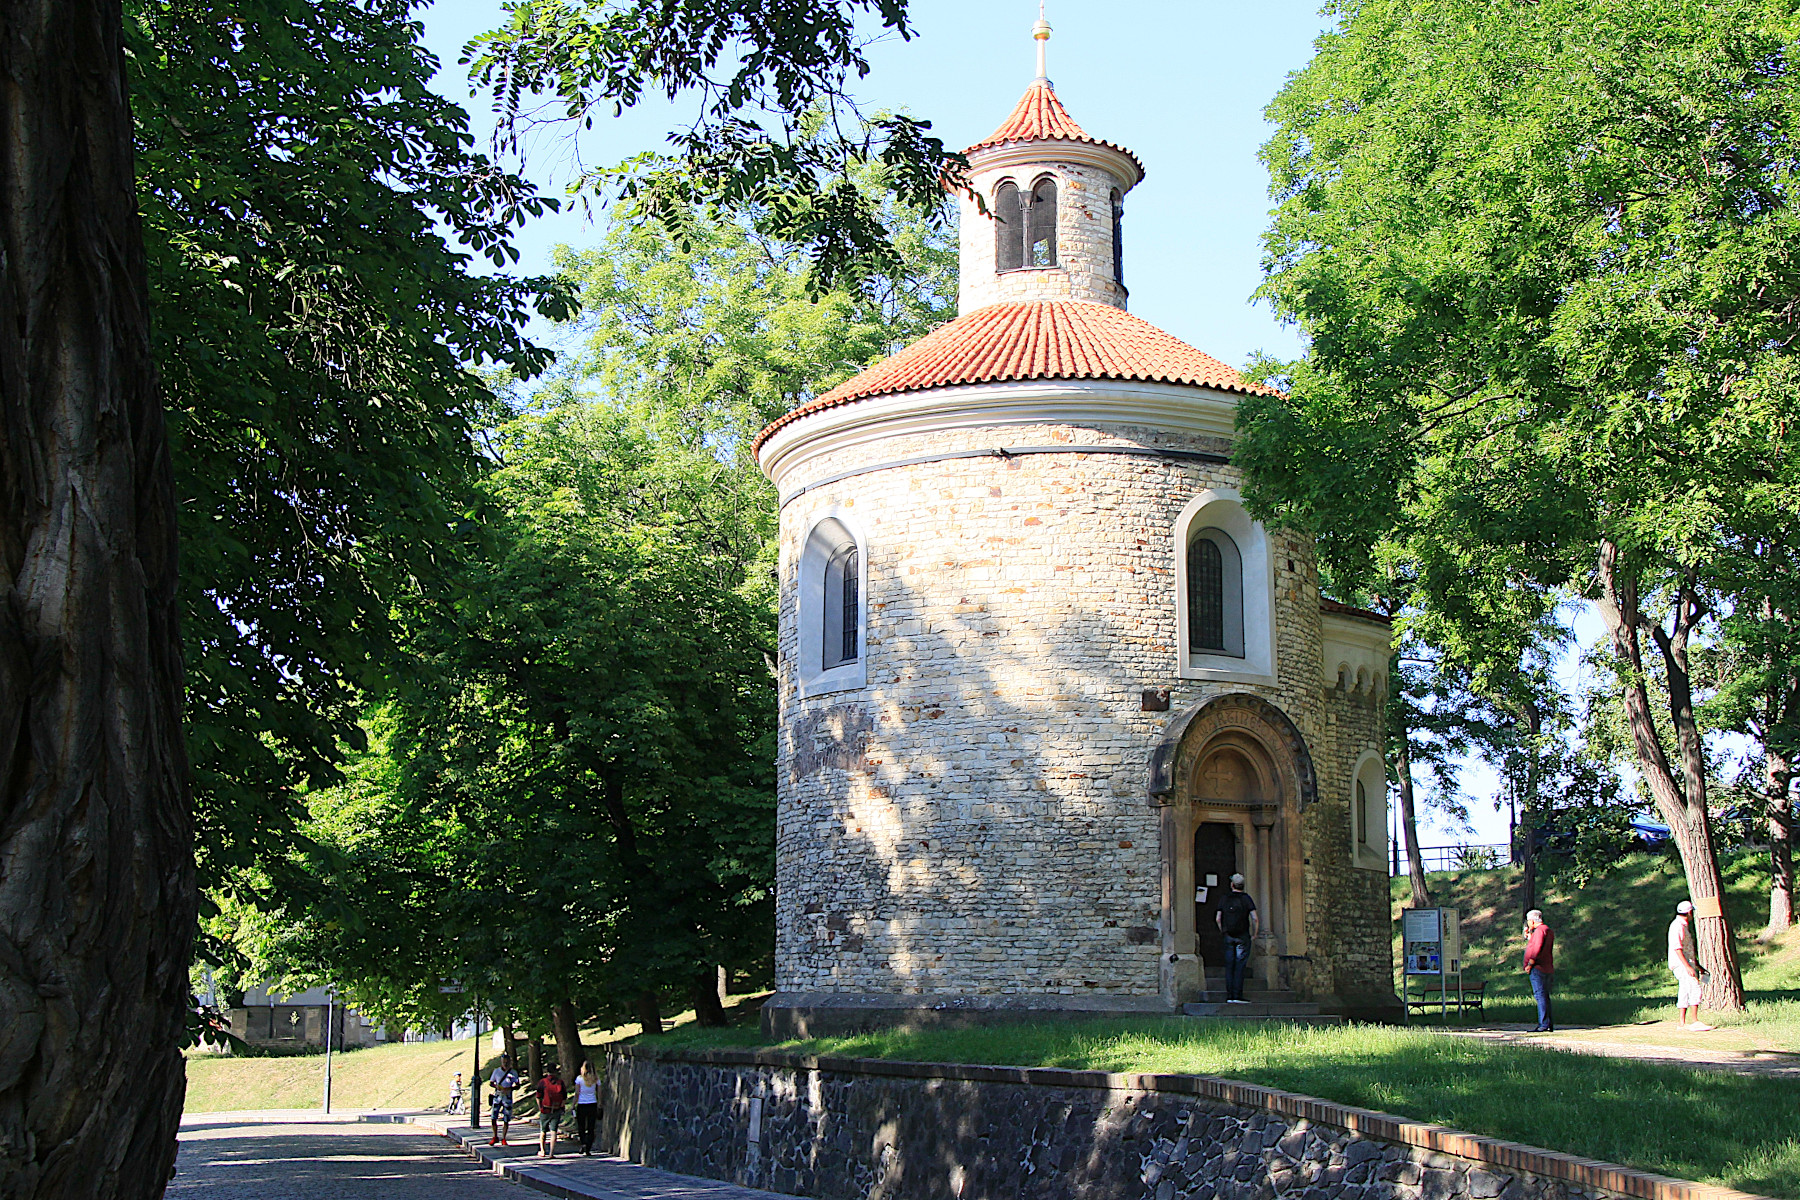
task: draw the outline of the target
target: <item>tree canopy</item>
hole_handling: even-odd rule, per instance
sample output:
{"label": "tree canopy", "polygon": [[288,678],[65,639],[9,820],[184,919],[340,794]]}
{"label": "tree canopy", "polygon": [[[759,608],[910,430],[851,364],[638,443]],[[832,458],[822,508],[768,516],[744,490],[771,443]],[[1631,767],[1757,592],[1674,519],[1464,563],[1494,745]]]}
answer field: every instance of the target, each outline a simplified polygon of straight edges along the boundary
{"label": "tree canopy", "polygon": [[[1481,562],[1479,589],[1453,570],[1431,594],[1528,597],[1539,606],[1568,591],[1595,600],[1607,620],[1620,692],[1630,713],[1638,766],[1681,847],[1696,901],[1709,914],[1720,891],[1688,659],[1691,640],[1742,591],[1746,538],[1793,535],[1800,490],[1794,440],[1795,211],[1789,199],[1795,155],[1794,5],[1773,0],[1508,3],[1370,0],[1337,10],[1338,22],[1269,108],[1278,130],[1264,151],[1276,197],[1263,295],[1308,335],[1308,352],[1287,396],[1245,402],[1239,452],[1260,511],[1320,533],[1323,553],[1347,576],[1367,572],[1378,541],[1394,541],[1419,561]],[[1742,1003],[1723,916],[1699,922],[1713,1005]],[[1440,606],[1472,642],[1484,637],[1482,607]],[[1669,687],[1659,714],[1646,683],[1653,659]]]}

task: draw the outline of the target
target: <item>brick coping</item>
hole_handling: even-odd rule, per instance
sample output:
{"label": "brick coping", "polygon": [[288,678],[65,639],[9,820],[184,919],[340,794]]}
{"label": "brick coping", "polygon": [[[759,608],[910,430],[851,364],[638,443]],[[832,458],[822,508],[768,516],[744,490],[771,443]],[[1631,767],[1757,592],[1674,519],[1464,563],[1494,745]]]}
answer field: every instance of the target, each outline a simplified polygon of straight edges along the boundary
{"label": "brick coping", "polygon": [[1189,1095],[1305,1120],[1396,1144],[1417,1147],[1479,1163],[1565,1181],[1578,1186],[1646,1200],[1770,1200],[1757,1195],[1466,1132],[1231,1079],[1203,1075],[1114,1073],[1053,1068],[1032,1068],[860,1058],[822,1057],[769,1050],[703,1050],[617,1045],[611,1049],[624,1057],[725,1066],[763,1066],[783,1069],[898,1078]]}

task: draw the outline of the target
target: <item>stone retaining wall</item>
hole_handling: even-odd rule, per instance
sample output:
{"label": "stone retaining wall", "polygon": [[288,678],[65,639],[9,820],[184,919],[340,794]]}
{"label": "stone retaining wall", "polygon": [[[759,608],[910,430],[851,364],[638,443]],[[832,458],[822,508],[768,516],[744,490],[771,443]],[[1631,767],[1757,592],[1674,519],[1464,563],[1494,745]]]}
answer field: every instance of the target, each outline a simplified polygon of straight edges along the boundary
{"label": "stone retaining wall", "polygon": [[1746,1194],[1464,1133],[1238,1082],[1213,1078],[814,1058],[763,1051],[664,1052],[628,1046],[609,1051],[601,1142],[612,1153],[657,1168],[822,1200],[1326,1200],[1744,1200]]}

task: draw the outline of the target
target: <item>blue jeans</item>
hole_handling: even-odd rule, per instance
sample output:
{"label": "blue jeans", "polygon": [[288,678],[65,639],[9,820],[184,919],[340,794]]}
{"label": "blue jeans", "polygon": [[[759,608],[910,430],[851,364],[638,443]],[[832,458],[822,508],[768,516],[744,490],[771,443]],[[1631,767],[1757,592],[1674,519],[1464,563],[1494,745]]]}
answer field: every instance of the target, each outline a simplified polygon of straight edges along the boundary
{"label": "blue jeans", "polygon": [[1251,948],[1251,938],[1224,935],[1225,981],[1228,1000],[1242,1000],[1248,961]]}
{"label": "blue jeans", "polygon": [[1538,1031],[1554,1030],[1550,992],[1551,977],[1549,973],[1533,967],[1527,974],[1537,1006],[1538,1014]]}

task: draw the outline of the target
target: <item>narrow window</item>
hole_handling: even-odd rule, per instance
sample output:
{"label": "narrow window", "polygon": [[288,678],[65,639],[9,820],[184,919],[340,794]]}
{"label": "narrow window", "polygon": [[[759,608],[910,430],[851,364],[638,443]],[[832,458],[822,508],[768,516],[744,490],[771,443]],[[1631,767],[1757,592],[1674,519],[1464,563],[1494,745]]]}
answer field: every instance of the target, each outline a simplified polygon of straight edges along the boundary
{"label": "narrow window", "polygon": [[1224,635],[1223,574],[1220,550],[1214,542],[1203,538],[1194,542],[1189,559],[1189,586],[1193,614],[1192,623],[1193,646],[1197,650],[1223,651],[1225,647]]}
{"label": "narrow window", "polygon": [[1356,804],[1355,819],[1358,845],[1366,849],[1370,846],[1369,829],[1369,811],[1367,789],[1363,780],[1357,779],[1355,792]]}
{"label": "narrow window", "polygon": [[859,554],[853,549],[846,558],[843,573],[841,611],[842,615],[841,662],[853,662],[858,658],[859,608]]}
{"label": "narrow window", "polygon": [[1122,199],[1118,190],[1114,189],[1111,194],[1114,281],[1123,287]]}
{"label": "narrow window", "polygon": [[1192,653],[1244,658],[1243,601],[1243,571],[1241,554],[1234,540],[1220,528],[1206,527],[1195,530],[1188,545],[1187,572],[1189,647]]}
{"label": "narrow window", "polygon": [[995,255],[996,271],[1016,270],[1024,265],[1025,212],[1018,186],[1009,181],[1002,183],[996,191],[994,205],[995,227]]}
{"label": "narrow window", "polygon": [[1028,242],[1026,254],[1027,264],[1033,267],[1055,267],[1057,260],[1056,235],[1057,211],[1057,191],[1055,181],[1045,177],[1034,186],[1030,204],[1026,213]]}
{"label": "narrow window", "polygon": [[824,581],[824,603],[821,657],[821,669],[828,669],[856,661],[858,657],[860,612],[859,605],[859,554],[852,543],[838,549],[827,563]]}

